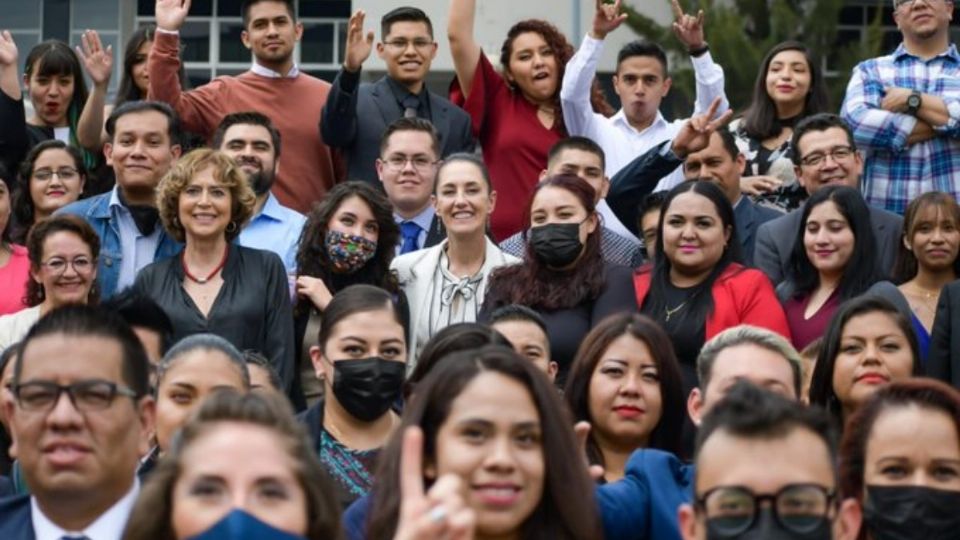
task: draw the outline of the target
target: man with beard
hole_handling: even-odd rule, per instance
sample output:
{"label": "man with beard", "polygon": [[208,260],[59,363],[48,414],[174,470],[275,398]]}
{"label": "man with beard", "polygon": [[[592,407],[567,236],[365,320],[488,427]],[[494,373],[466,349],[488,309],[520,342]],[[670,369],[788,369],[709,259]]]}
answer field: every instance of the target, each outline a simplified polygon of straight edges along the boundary
{"label": "man with beard", "polygon": [[278,167],[281,145],[280,133],[272,124],[269,118],[260,113],[251,111],[228,114],[221,122],[214,135],[213,146],[233,158],[247,175],[250,185],[257,197],[254,216],[241,232],[239,242],[242,246],[275,252],[282,258],[288,274],[296,274],[296,257],[298,241],[306,219],[303,215],[280,204],[276,197],[271,193]]}

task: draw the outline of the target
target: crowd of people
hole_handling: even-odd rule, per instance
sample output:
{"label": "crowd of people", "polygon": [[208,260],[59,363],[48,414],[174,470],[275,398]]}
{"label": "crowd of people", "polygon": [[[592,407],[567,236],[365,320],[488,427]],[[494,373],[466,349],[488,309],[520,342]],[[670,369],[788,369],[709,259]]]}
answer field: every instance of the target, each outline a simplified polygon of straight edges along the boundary
{"label": "crowd of people", "polygon": [[[694,540],[735,539],[940,540],[960,537],[960,132],[960,53],[950,41],[953,0],[892,0],[902,42],[894,52],[856,65],[842,104],[830,104],[820,60],[799,40],[777,44],[763,57],[748,107],[734,112],[726,96],[723,67],[712,58],[702,12],[688,13],[673,0],[674,35],[688,50],[697,92],[691,117],[668,121],[659,108],[671,88],[668,53],[657,43],[638,39],[619,49],[612,85],[621,109],[609,105],[596,79],[605,39],[626,20],[620,1],[597,0],[593,21],[578,48],[548,20],[521,20],[510,28],[497,58],[479,47],[476,0],[450,0],[445,41],[437,38],[431,17],[416,6],[392,7],[372,31],[361,9],[349,19],[342,67],[330,83],[300,71],[292,54],[304,31],[292,0],[245,0],[241,40],[254,59],[249,71],[188,89],[180,56],[180,31],[190,16],[190,0],[155,0],[155,24],[135,31],[125,47],[116,99],[107,103],[115,52],[89,30],[75,49],[51,39],[23,53],[6,30],[0,40],[0,539],[523,539]],[[445,96],[426,87],[432,59],[448,45],[456,73]],[[361,70],[375,48],[387,74],[369,82]]]}

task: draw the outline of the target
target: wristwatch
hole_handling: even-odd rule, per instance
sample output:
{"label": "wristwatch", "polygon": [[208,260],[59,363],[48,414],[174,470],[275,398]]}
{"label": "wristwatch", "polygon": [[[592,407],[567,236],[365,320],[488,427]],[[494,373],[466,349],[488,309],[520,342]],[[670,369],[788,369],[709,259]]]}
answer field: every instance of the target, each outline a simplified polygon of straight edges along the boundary
{"label": "wristwatch", "polygon": [[922,99],[921,98],[921,93],[917,90],[913,90],[910,95],[906,100],[907,106],[906,113],[916,117],[918,111],[921,106]]}

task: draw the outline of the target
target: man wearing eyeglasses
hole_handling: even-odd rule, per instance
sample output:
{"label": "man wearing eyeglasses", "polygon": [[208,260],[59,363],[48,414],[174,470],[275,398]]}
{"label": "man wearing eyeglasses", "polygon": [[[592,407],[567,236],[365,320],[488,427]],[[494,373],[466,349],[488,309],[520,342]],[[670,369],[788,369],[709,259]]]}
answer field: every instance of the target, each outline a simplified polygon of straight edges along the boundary
{"label": "man wearing eyeglasses", "polygon": [[378,55],[386,63],[387,75],[372,83],[360,84],[361,68],[373,49],[373,31],[364,32],[365,12],[355,12],[348,23],[344,63],[334,82],[324,108],[320,128],[323,141],[332,147],[341,149],[347,160],[348,179],[363,180],[376,184],[377,175],[374,166],[378,144],[386,127],[401,117],[416,117],[431,121],[437,130],[440,141],[439,157],[474,149],[470,117],[446,98],[429,91],[425,85],[425,80],[437,51],[437,44],[434,40],[432,23],[423,11],[414,7],[398,7],[385,14],[381,20],[381,42],[376,45]]}
{"label": "man wearing eyeglasses", "polygon": [[[667,452],[654,449],[642,449],[634,452],[628,460],[623,479],[600,486],[596,493],[603,523],[605,540],[680,540],[681,536],[677,514],[678,507],[693,500],[693,483],[696,467]],[[799,401],[802,384],[802,369],[799,355],[785,338],[768,330],[742,324],[721,332],[705,344],[697,360],[698,387],[691,391],[687,405],[689,417],[695,426],[700,427],[704,418],[727,399],[732,389],[740,382],[746,382],[782,396],[791,401]]]}
{"label": "man wearing eyeglasses", "polygon": [[135,476],[140,456],[147,451],[154,423],[154,402],[148,391],[147,356],[133,331],[116,315],[101,308],[72,305],[51,312],[37,323],[23,340],[13,379],[13,402],[5,402],[15,443],[13,449],[32,494],[0,501],[0,538],[7,540],[57,540],[68,538],[95,540],[119,539],[140,488]]}
{"label": "man wearing eyeglasses", "polygon": [[[854,135],[845,121],[835,114],[821,113],[806,118],[797,124],[792,135],[791,146],[794,150],[792,156],[798,183],[811,195],[821,188],[830,185],[844,185],[855,188],[860,188],[860,178],[863,167],[863,159],[855,144]],[[787,277],[794,241],[801,223],[803,209],[799,208],[785,215],[760,226],[757,232],[754,259],[754,264],[766,274],[776,286]],[[898,252],[902,223],[901,216],[874,206],[869,206],[871,223],[877,243],[876,263],[884,272],[891,273]]]}
{"label": "man wearing eyeglasses", "polygon": [[960,197],[960,53],[950,41],[950,27],[954,6],[953,0],[893,0],[893,16],[904,40],[891,54],[863,61],[854,68],[841,111],[842,116],[852,127],[857,143],[866,153],[863,190],[868,203],[901,214],[912,199],[924,192],[938,190]]}
{"label": "man wearing eyeglasses", "polygon": [[836,476],[837,450],[828,417],[820,409],[807,409],[795,402],[743,382],[735,385],[703,421],[698,438],[695,462],[697,469],[693,484],[694,501],[679,509],[680,530],[684,540],[783,539],[814,540],[851,540],[857,537],[861,522],[861,511],[856,500],[838,500]]}
{"label": "man wearing eyeglasses", "polygon": [[432,204],[436,173],[439,165],[439,141],[436,131],[429,121],[415,117],[405,117],[395,121],[384,132],[380,145],[380,157],[376,161],[376,171],[394,211],[394,217],[401,230],[401,239],[396,251],[398,255],[437,245],[446,237],[446,232]]}

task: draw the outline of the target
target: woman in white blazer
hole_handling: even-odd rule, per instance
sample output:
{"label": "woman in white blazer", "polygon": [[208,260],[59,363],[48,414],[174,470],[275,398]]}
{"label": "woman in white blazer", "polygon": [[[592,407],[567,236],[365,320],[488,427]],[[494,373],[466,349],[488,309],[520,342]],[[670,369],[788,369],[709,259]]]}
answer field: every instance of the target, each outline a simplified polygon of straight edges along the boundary
{"label": "woman in white blazer", "polygon": [[451,324],[476,321],[486,292],[488,276],[495,268],[505,265],[519,263],[519,259],[503,252],[486,236],[489,217],[495,208],[496,192],[492,190],[487,170],[482,161],[473,154],[453,154],[445,159],[437,174],[435,189],[435,208],[447,231],[447,239],[434,247],[405,254],[394,259],[391,266],[397,273],[399,282],[410,304],[410,335],[408,371],[414,368],[419,350],[439,330]]}

